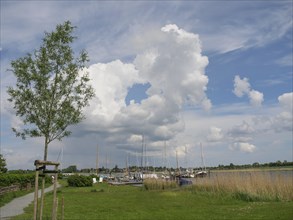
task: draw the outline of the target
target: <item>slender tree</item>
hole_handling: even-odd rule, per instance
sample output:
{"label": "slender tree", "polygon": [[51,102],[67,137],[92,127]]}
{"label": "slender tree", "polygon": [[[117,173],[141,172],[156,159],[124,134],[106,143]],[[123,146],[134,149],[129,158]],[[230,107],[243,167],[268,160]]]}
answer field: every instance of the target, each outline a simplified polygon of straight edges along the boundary
{"label": "slender tree", "polygon": [[69,136],[71,132],[67,129],[69,125],[76,124],[80,122],[84,117],[81,110],[88,105],[89,101],[94,95],[93,88],[88,84],[89,78],[88,73],[83,70],[88,59],[87,51],[83,51],[75,58],[71,45],[76,38],[72,35],[75,28],[69,20],[64,23],[56,26],[56,30],[50,33],[46,32],[41,46],[31,54],[30,53],[23,57],[11,62],[11,70],[16,77],[17,81],[15,87],[8,87],[9,101],[13,103],[16,114],[22,119],[24,126],[19,130],[12,128],[16,135],[24,139],[27,137],[44,137],[44,160],[47,160],[48,149],[49,143],[56,139],[60,140],[64,137]]}
{"label": "slender tree", "polygon": [[[88,84],[89,78],[88,73],[83,71],[88,58],[86,51],[82,51],[76,58],[70,44],[77,38],[73,36],[74,27],[69,20],[64,23],[56,26],[56,30],[50,33],[45,33],[42,45],[31,54],[30,53],[23,57],[11,62],[11,70],[16,77],[17,81],[15,87],[9,87],[7,91],[10,97],[8,100],[13,103],[16,113],[23,121],[23,127],[19,130],[12,128],[16,135],[24,139],[27,137],[44,137],[44,160],[47,161],[48,147],[51,142],[56,139],[60,140],[64,137],[69,136],[71,132],[67,129],[69,125],[76,124],[80,122],[84,117],[81,110],[88,105],[89,101],[94,95],[93,88]],[[42,176],[42,184],[40,214],[40,219],[42,219],[44,196],[45,178]]]}
{"label": "slender tree", "polygon": [[2,154],[0,154],[0,173],[6,173],[7,171],[6,165],[6,161]]}

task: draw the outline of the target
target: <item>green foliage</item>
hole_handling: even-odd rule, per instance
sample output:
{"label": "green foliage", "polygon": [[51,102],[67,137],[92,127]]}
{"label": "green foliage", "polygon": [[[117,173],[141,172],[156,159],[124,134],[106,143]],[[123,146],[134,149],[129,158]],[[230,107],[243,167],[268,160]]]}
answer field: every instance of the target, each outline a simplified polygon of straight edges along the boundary
{"label": "green foliage", "polygon": [[8,93],[10,97],[8,100],[13,103],[16,113],[23,121],[24,125],[22,130],[12,129],[16,134],[24,139],[27,137],[45,137],[45,151],[44,158],[46,161],[47,153],[47,147],[50,142],[56,139],[60,140],[64,137],[69,136],[71,132],[67,128],[69,125],[78,123],[85,117],[82,113],[82,109],[87,106],[89,101],[94,95],[93,88],[88,84],[89,78],[87,72],[82,71],[85,67],[85,63],[88,62],[88,55],[84,50],[75,58],[71,45],[76,37],[72,35],[74,28],[68,20],[65,23],[56,27],[56,30],[50,33],[46,33],[41,46],[31,54],[30,53],[23,57],[11,62],[11,70],[17,79],[16,86],[8,88]]}
{"label": "green foliage", "polygon": [[[14,185],[19,185],[21,189],[22,188],[27,186],[27,184],[31,184],[31,186],[34,186],[35,182],[35,175],[34,173],[28,174],[14,174],[6,173],[4,174],[0,174],[0,187],[4,187]],[[45,182],[47,183],[51,183],[51,178],[48,176],[45,177]]]}
{"label": "green foliage", "polygon": [[73,176],[69,176],[67,180],[68,181],[68,185],[74,187],[83,187],[92,186],[93,182],[92,183],[92,178],[88,176],[71,175]]}
{"label": "green foliage", "polygon": [[62,172],[67,173],[73,173],[77,172],[77,166],[76,165],[72,165],[62,170]]}
{"label": "green foliage", "polygon": [[208,167],[209,170],[217,169],[221,170],[236,169],[241,169],[258,168],[266,168],[271,167],[269,168],[280,167],[292,167],[293,165],[293,161],[290,162],[285,160],[282,162],[279,160],[275,162],[266,163],[260,164],[262,163],[255,162],[252,164],[248,164],[236,165],[232,163],[231,163],[228,165],[218,165],[218,167]]}
{"label": "green foliage", "polygon": [[0,154],[0,173],[6,173],[7,171],[6,165],[6,161],[2,154]]}
{"label": "green foliage", "polygon": [[29,182],[32,185],[34,185],[35,179],[35,175],[33,174],[1,174],[0,177],[0,186],[2,187],[14,185],[19,185],[22,187],[26,186]]}
{"label": "green foliage", "polygon": [[25,170],[20,169],[16,170],[9,170],[8,173],[13,174],[30,174],[34,173],[35,175],[35,171],[33,170]]}

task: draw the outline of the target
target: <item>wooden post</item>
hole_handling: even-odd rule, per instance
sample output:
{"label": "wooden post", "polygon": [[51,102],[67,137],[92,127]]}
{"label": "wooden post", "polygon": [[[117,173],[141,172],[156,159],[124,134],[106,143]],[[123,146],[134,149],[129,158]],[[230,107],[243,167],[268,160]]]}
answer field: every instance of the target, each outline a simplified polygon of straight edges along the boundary
{"label": "wooden post", "polygon": [[41,199],[40,210],[40,214],[39,219],[42,220],[43,212],[44,200],[45,194],[44,190],[45,186],[45,178],[46,177],[42,176],[42,182],[41,195]]}
{"label": "wooden post", "polygon": [[52,216],[52,220],[57,220],[58,207],[59,201],[58,203],[58,198],[55,198],[55,205],[54,216]]}
{"label": "wooden post", "polygon": [[55,165],[54,183],[53,199],[52,215],[52,220],[56,220],[56,215],[57,211],[56,213],[57,207],[57,199],[56,197],[57,193],[56,195],[57,191],[57,180],[58,176],[57,172],[58,168],[58,165]]}
{"label": "wooden post", "polygon": [[61,220],[64,220],[64,196],[62,196],[62,200],[61,209]]}
{"label": "wooden post", "polygon": [[38,183],[39,177],[38,179],[39,175],[38,166],[36,166],[37,170],[36,168],[35,184],[35,188],[34,199],[34,215],[33,219],[36,220],[37,220],[37,216],[38,202]]}

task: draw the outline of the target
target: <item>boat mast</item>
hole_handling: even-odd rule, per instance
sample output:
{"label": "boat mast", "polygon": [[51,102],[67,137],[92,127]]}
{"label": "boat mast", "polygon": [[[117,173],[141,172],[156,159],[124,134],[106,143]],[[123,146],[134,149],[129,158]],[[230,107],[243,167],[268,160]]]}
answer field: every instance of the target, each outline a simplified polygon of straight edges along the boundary
{"label": "boat mast", "polygon": [[165,169],[165,173],[167,173],[167,158],[166,145],[166,141],[165,139],[164,146],[164,163]]}
{"label": "boat mast", "polygon": [[185,166],[186,170],[188,169],[187,165],[188,167],[187,155],[188,151],[187,153],[187,147],[186,145],[184,151],[185,149],[185,159],[184,163],[185,161]]}
{"label": "boat mast", "polygon": [[96,156],[96,175],[98,175],[98,145],[97,143]]}
{"label": "boat mast", "polygon": [[57,158],[57,160],[58,162],[60,158],[60,168],[61,174],[62,172],[63,166],[62,168],[63,160],[63,150],[64,146],[62,145],[61,149]]}
{"label": "boat mast", "polygon": [[61,163],[60,164],[61,166],[60,169],[62,173],[63,165],[63,157],[64,151],[64,147],[62,144],[61,158]]}
{"label": "boat mast", "polygon": [[142,152],[141,159],[141,168],[143,172],[143,166],[144,152],[144,134],[142,134],[142,149],[141,154]]}
{"label": "boat mast", "polygon": [[144,143],[144,166],[146,170],[147,172],[148,170],[148,159],[147,154],[146,143]]}
{"label": "boat mast", "polygon": [[176,149],[176,159],[177,171],[180,176],[180,171],[178,161],[178,154]]}
{"label": "boat mast", "polygon": [[129,153],[127,153],[126,156],[126,170],[125,168],[126,172],[126,175],[129,175],[130,171],[129,173]]}
{"label": "boat mast", "polygon": [[108,173],[108,153],[106,153],[106,173]]}
{"label": "boat mast", "polygon": [[201,159],[204,170],[206,170],[204,158],[203,151],[202,143],[200,141],[201,155]]}

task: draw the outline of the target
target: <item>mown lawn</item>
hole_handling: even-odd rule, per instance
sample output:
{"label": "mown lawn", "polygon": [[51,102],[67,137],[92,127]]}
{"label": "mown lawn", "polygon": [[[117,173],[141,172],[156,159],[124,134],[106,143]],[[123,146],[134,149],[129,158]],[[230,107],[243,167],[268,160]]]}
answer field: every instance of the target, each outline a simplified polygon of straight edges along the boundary
{"label": "mown lawn", "polygon": [[[286,220],[293,219],[293,202],[277,201],[264,201],[250,202],[237,199],[228,194],[210,192],[204,191],[188,190],[188,188],[182,188],[166,190],[148,191],[141,187],[127,186],[110,186],[106,184],[98,184],[92,187],[77,188],[67,187],[66,186],[58,190],[58,200],[59,206],[58,215],[58,219],[61,219],[61,205],[62,197],[64,197],[65,212],[64,219],[71,220],[77,219],[92,220],[105,220],[109,219],[120,220],[129,219],[142,220],[162,220],[166,219],[170,220],[219,219],[241,219],[245,220],[250,219],[261,219],[270,220],[282,219]],[[52,193],[48,193],[45,198],[46,202],[44,215],[44,219],[50,219],[51,213]],[[33,203],[26,210],[25,214],[18,216],[12,219],[32,219],[33,213]]]}

